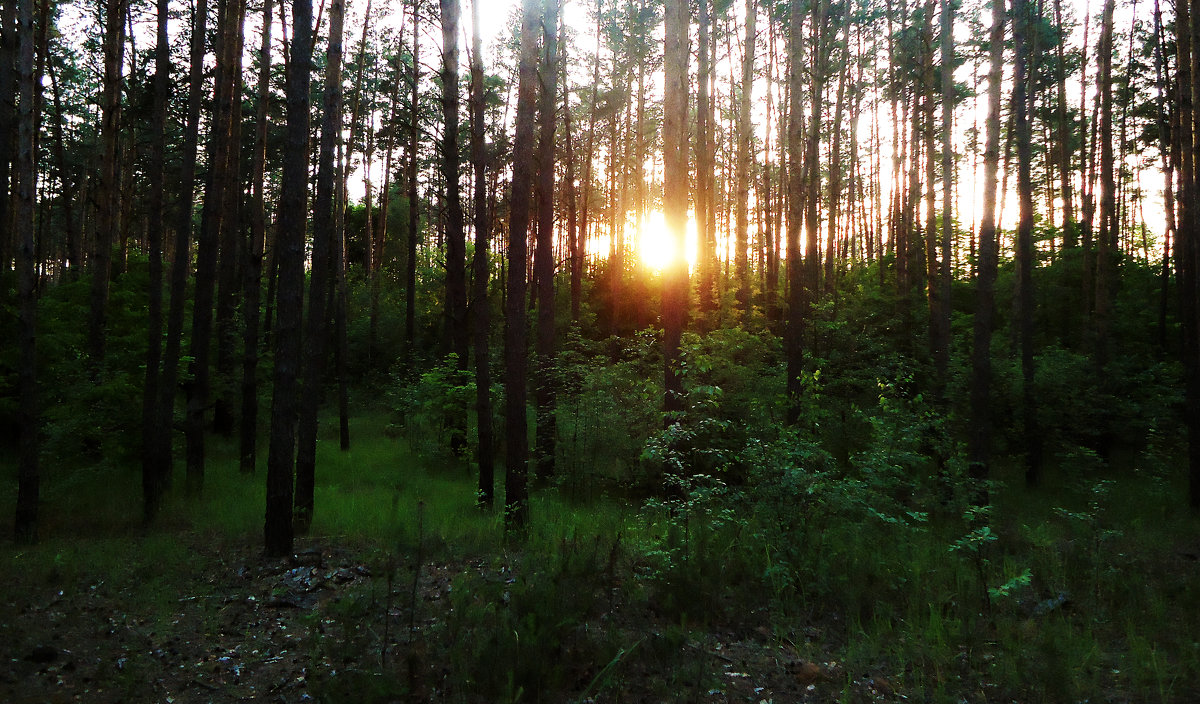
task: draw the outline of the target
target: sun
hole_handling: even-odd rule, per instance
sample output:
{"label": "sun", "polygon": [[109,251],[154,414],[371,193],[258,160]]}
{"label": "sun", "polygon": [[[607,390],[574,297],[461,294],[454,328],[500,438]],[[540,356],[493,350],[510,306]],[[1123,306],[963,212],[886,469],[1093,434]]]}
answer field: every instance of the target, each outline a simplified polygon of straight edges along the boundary
{"label": "sun", "polygon": [[[644,216],[637,228],[637,238],[634,244],[641,262],[647,267],[655,271],[662,271],[676,255],[676,246],[669,234],[666,226],[664,213],[660,211],[653,211]],[[694,267],[697,256],[697,225],[689,212],[685,240],[685,255],[689,268]]]}

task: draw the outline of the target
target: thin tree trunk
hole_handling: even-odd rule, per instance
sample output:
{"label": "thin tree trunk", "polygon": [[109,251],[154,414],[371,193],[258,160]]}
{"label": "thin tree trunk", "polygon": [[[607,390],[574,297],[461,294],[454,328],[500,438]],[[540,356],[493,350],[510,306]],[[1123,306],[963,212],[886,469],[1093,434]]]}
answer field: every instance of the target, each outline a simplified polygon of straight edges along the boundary
{"label": "thin tree trunk", "polygon": [[244,39],[245,0],[231,1],[227,38],[233,45],[227,50],[232,82],[229,127],[229,150],[227,172],[227,184],[223,190],[222,212],[219,240],[219,262],[217,276],[215,333],[217,352],[215,370],[218,383],[214,385],[213,430],[223,436],[231,436],[234,425],[234,386],[232,382],[236,357],[237,340],[235,321],[240,294],[244,293],[244,283],[239,275],[245,255],[240,215],[242,200],[241,157],[242,99],[242,62]]}
{"label": "thin tree trunk", "polygon": [[[104,74],[101,103],[101,184],[98,196],[99,206],[91,266],[93,277],[91,288],[88,346],[92,364],[97,373],[104,360],[113,237],[119,226],[120,189],[117,182],[118,172],[117,157],[121,118],[121,68],[123,55],[126,0],[106,0],[104,40]],[[7,170],[7,163],[0,167]]]}
{"label": "thin tree trunk", "polygon": [[[672,254],[663,269],[662,315],[664,330],[663,348],[665,387],[664,397],[665,423],[669,425],[677,421],[673,414],[681,412],[684,406],[682,371],[680,367],[680,344],[687,317],[688,275],[685,246],[688,200],[688,139],[687,126],[688,104],[688,68],[690,53],[688,3],[684,0],[667,0],[665,12],[664,82],[665,90],[663,125],[664,191],[664,213]],[[747,56],[753,56],[753,41],[747,46]],[[753,10],[753,3],[748,1],[748,8]],[[746,81],[743,91],[751,87]]]}
{"label": "thin tree trunk", "polygon": [[16,34],[17,26],[18,0],[5,0],[0,6],[0,136],[0,193],[0,290],[7,290],[9,269],[13,247],[20,248],[20,242],[11,240],[16,231],[9,229],[14,224],[12,207],[15,188],[11,181],[13,175],[14,143],[11,137],[17,129],[14,123],[17,109],[15,90],[17,86],[15,75],[17,71],[19,39]]}
{"label": "thin tree trunk", "polygon": [[250,250],[244,263],[243,294],[243,363],[241,389],[240,447],[240,472],[253,473],[256,468],[258,424],[258,397],[257,368],[259,352],[259,325],[262,264],[266,238],[265,177],[266,153],[269,120],[268,109],[270,98],[270,74],[272,61],[271,36],[273,0],[264,0],[262,34],[259,55],[259,66],[254,153],[252,165],[250,219],[251,231]]}
{"label": "thin tree trunk", "polygon": [[491,508],[494,498],[494,472],[490,359],[489,350],[489,311],[488,290],[489,268],[488,259],[491,221],[487,205],[486,172],[486,155],[484,139],[484,79],[479,17],[479,0],[472,0],[472,52],[470,66],[471,159],[474,171],[473,195],[475,242],[473,263],[473,299],[471,303],[474,326],[474,360],[476,387],[478,486],[478,503],[483,508]]}
{"label": "thin tree trunk", "polygon": [[162,297],[163,293],[162,252],[164,193],[164,157],[170,63],[168,40],[169,0],[157,0],[155,65],[151,133],[151,155],[149,169],[150,195],[146,237],[148,250],[149,278],[147,327],[147,351],[142,413],[142,444],[143,519],[148,523],[155,519],[165,487],[166,469],[156,448],[159,425],[161,396],[159,386],[162,345]]}
{"label": "thin tree trunk", "polygon": [[1105,0],[1102,13],[1101,30],[1097,51],[1099,62],[1097,79],[1100,108],[1099,127],[1100,174],[1099,229],[1097,240],[1097,253],[1095,305],[1096,345],[1097,359],[1102,369],[1108,359],[1111,278],[1116,255],[1118,220],[1113,142],[1112,54],[1114,50],[1113,33],[1113,18],[1116,0]]}
{"label": "thin tree trunk", "polygon": [[[600,80],[599,76],[601,36],[601,0],[596,0],[595,14],[596,18],[595,35],[596,48],[593,60],[592,86],[589,109],[588,131],[583,180],[584,189],[582,207],[582,218],[584,247],[585,251],[589,228],[591,223],[590,212],[591,196],[593,188],[593,164],[595,156],[595,127],[597,119],[597,103]],[[575,295],[575,276],[573,272],[572,287],[572,316],[577,322],[583,285],[580,283],[579,297]]]}
{"label": "thin tree trunk", "polygon": [[710,0],[699,0],[698,55],[697,139],[696,146],[696,211],[698,246],[697,266],[699,277],[699,310],[705,318],[701,325],[708,326],[707,318],[717,307],[717,299],[715,290],[717,261],[714,219],[712,179],[714,168],[712,126],[714,122],[710,87],[713,83],[713,69],[710,52]]}
{"label": "thin tree trunk", "polygon": [[192,231],[196,163],[198,154],[199,121],[203,86],[203,70],[208,7],[207,0],[198,0],[196,4],[190,41],[190,67],[186,123],[184,129],[176,218],[174,256],[171,269],[170,298],[167,319],[167,335],[163,356],[163,365],[159,385],[161,396],[159,407],[159,460],[166,470],[166,482],[169,486],[173,463],[172,438],[174,431],[174,418],[182,340],[188,272],[191,266],[190,246]]}
{"label": "thin tree trunk", "polygon": [[735,296],[738,308],[745,316],[750,312],[750,297],[748,269],[748,198],[751,179],[750,164],[752,157],[750,146],[751,133],[750,110],[755,56],[757,4],[755,0],[746,0],[746,13],[744,49],[741,79],[739,86],[737,109],[737,144],[735,180],[736,198],[735,253],[734,258]]}
{"label": "thin tree trunk", "polygon": [[277,316],[274,338],[275,347],[274,390],[267,472],[266,512],[264,530],[266,553],[275,557],[291,554],[293,542],[293,482],[297,403],[297,378],[300,358],[304,251],[308,162],[309,97],[312,47],[312,0],[293,0],[294,33],[291,42],[287,92],[287,122],[276,243],[279,272]]}
{"label": "thin tree trunk", "polygon": [[[527,366],[525,307],[527,251],[530,197],[533,176],[530,159],[514,158],[511,190],[507,257],[505,351],[506,423],[505,516],[506,532],[523,534],[529,523],[527,477],[528,444],[526,414],[526,388]],[[538,0],[522,0],[516,130],[513,149],[516,155],[531,154],[534,147],[534,122],[536,106],[538,48],[537,31],[541,14]]]}
{"label": "thin tree trunk", "polygon": [[806,314],[804,303],[806,297],[800,236],[805,209],[804,197],[805,175],[803,171],[804,134],[802,122],[803,108],[804,22],[798,6],[794,5],[790,14],[788,38],[789,88],[789,115],[787,139],[788,179],[788,211],[786,227],[786,262],[788,283],[787,308],[787,328],[784,341],[786,361],[786,391],[788,398],[787,421],[793,425],[799,420],[800,395],[803,391],[803,367]]}
{"label": "thin tree trunk", "polygon": [[935,363],[939,386],[944,390],[948,375],[951,335],[951,298],[954,222],[953,200],[954,178],[954,156],[952,140],[955,89],[953,77],[954,47],[953,35],[954,7],[953,0],[941,0],[940,29],[941,96],[942,110],[941,141],[942,194],[941,253],[939,276],[939,308],[937,312],[937,343],[935,349]]}
{"label": "thin tree trunk", "polygon": [[537,214],[538,218],[535,257],[535,280],[537,307],[535,407],[536,415],[535,448],[536,477],[541,482],[547,482],[554,475],[557,432],[555,413],[556,389],[554,381],[555,329],[555,308],[554,291],[555,259],[553,250],[555,202],[555,142],[558,69],[557,65],[559,0],[543,0],[542,30],[543,36],[542,63],[540,70],[539,140],[536,155],[538,166],[536,189]]}
{"label": "thin tree trunk", "polygon": [[40,489],[38,428],[39,424],[36,370],[36,264],[34,246],[34,218],[37,171],[35,151],[34,72],[33,0],[17,0],[17,91],[19,98],[16,120],[17,124],[15,230],[19,254],[19,332],[20,364],[18,375],[20,407],[18,415],[19,427],[18,485],[13,537],[19,543],[31,543],[37,540],[38,508]]}
{"label": "thin tree trunk", "polygon": [[1029,79],[1031,59],[1029,46],[1033,23],[1032,12],[1027,0],[1014,0],[1013,5],[1016,64],[1013,82],[1013,101],[1015,136],[1018,166],[1018,194],[1020,214],[1017,235],[1018,299],[1020,351],[1022,375],[1022,410],[1024,434],[1022,440],[1026,449],[1026,480],[1029,485],[1035,485],[1040,481],[1042,457],[1042,443],[1037,415],[1033,345],[1033,243],[1032,239],[1033,219],[1033,199],[1031,139],[1031,115],[1030,106],[1033,102],[1032,83]]}
{"label": "thin tree trunk", "polygon": [[306,533],[311,525],[314,508],[314,500],[318,412],[323,393],[325,364],[329,334],[329,312],[327,306],[330,290],[332,267],[330,254],[333,224],[334,190],[337,173],[334,158],[342,129],[342,41],[344,18],[344,0],[329,0],[329,30],[316,189],[313,211],[313,238],[307,323],[304,336],[303,381],[299,412],[294,525],[298,533]]}
{"label": "thin tree trunk", "polygon": [[420,41],[419,31],[420,19],[420,9],[419,0],[413,0],[412,11],[412,76],[409,117],[409,150],[407,166],[408,204],[408,232],[406,268],[405,341],[406,354],[411,358],[415,337],[416,256],[420,238],[419,227],[419,210],[417,177],[418,157],[419,119]]}
{"label": "thin tree trunk", "polygon": [[839,222],[839,204],[842,174],[841,163],[841,143],[846,85],[848,78],[850,62],[846,50],[846,46],[843,42],[839,47],[839,59],[842,63],[836,93],[831,142],[831,156],[829,162],[829,195],[827,233],[824,269],[825,280],[824,291],[832,293],[835,287],[834,275],[836,252],[835,238]]}
{"label": "thin tree trunk", "polygon": [[1055,49],[1057,56],[1056,72],[1057,90],[1056,116],[1057,126],[1057,150],[1059,175],[1061,183],[1060,192],[1063,203],[1063,247],[1072,248],[1078,245],[1075,219],[1071,165],[1072,161],[1071,132],[1066,99],[1066,69],[1064,53],[1065,34],[1063,26],[1060,0],[1054,0],[1055,23],[1059,34]]}
{"label": "thin tree trunk", "polygon": [[[1001,85],[1003,66],[1005,8],[1003,0],[993,0],[991,7],[992,25],[989,42],[990,66],[988,77],[988,107],[984,153],[983,207],[979,232],[979,253],[970,396],[971,408],[968,454],[970,476],[976,480],[986,480],[990,476],[992,424],[990,397],[991,391],[991,344],[994,322],[995,294],[998,260],[996,217],[996,191],[998,179],[1000,139]],[[980,488],[977,492],[977,500],[983,503],[987,500],[986,489]]]}
{"label": "thin tree trunk", "polygon": [[240,45],[242,0],[224,0],[220,12],[217,59],[215,79],[217,92],[212,130],[209,137],[210,167],[197,246],[197,267],[192,320],[193,326],[190,350],[192,359],[190,366],[192,379],[187,388],[187,410],[185,427],[187,467],[186,485],[189,495],[198,495],[203,487],[205,464],[204,417],[208,407],[211,371],[210,358],[213,330],[213,308],[222,227],[233,227],[234,223],[225,221],[229,213],[226,201],[238,192],[234,124],[236,112],[235,103],[240,107]]}

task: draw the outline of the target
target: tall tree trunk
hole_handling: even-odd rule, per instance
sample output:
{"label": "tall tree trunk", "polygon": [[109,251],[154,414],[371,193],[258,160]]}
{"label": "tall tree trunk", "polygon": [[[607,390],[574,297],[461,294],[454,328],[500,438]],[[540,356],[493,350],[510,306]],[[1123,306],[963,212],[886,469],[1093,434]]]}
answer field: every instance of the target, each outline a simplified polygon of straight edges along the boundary
{"label": "tall tree trunk", "polygon": [[342,110],[342,43],[344,11],[344,0],[331,0],[329,6],[329,30],[316,189],[313,211],[313,238],[309,296],[304,342],[303,381],[299,412],[294,525],[298,533],[306,533],[311,525],[314,506],[316,451],[319,406],[323,395],[323,383],[329,333],[329,312],[327,306],[330,290],[332,267],[330,254],[333,225],[334,189],[337,172],[334,157],[343,127]]}
{"label": "tall tree trunk", "polygon": [[468,349],[465,252],[465,235],[459,183],[459,151],[458,134],[459,122],[458,43],[460,8],[457,0],[441,0],[442,52],[442,96],[443,140],[441,144],[443,177],[445,182],[446,216],[446,323],[451,352],[456,353],[458,368],[465,370],[468,363]]}
{"label": "tall tree trunk", "polygon": [[398,107],[401,90],[401,76],[402,52],[397,46],[394,64],[394,84],[392,88],[388,123],[391,127],[386,132],[384,169],[380,201],[378,251],[371,252],[368,258],[369,263],[366,267],[370,283],[370,301],[368,347],[368,358],[373,360],[378,338],[379,303],[381,290],[381,278],[383,253],[386,236],[392,186],[391,179],[395,137],[398,127]]}
{"label": "tall tree trunk", "polygon": [[412,11],[412,76],[409,117],[409,150],[407,166],[408,230],[406,269],[405,339],[406,355],[411,355],[415,341],[416,258],[420,238],[419,227],[419,210],[417,177],[418,169],[419,105],[420,55],[420,0],[413,0]]}
{"label": "tall tree trunk", "polygon": [[[584,252],[578,220],[578,190],[576,180],[576,147],[572,130],[572,119],[570,102],[571,92],[567,74],[567,61],[566,46],[560,48],[558,75],[563,83],[563,104],[562,104],[566,158],[566,184],[567,234],[570,285],[571,321],[578,324],[582,295],[583,256]],[[560,35],[564,32],[565,23],[560,13],[559,22]]]}
{"label": "tall tree trunk", "polygon": [[941,255],[938,281],[939,289],[939,307],[937,313],[937,343],[935,347],[935,363],[939,386],[943,391],[948,375],[951,335],[951,296],[954,223],[953,199],[954,177],[954,156],[952,140],[955,89],[953,76],[954,54],[953,28],[954,16],[954,0],[941,0],[940,25],[941,98],[942,110],[941,141],[942,194]]}
{"label": "tall tree trunk", "polygon": [[[441,73],[443,130],[441,148],[441,161],[443,180],[445,184],[445,264],[446,268],[445,289],[445,325],[450,351],[456,355],[456,371],[465,379],[468,366],[468,330],[464,219],[460,193],[459,112],[458,44],[460,9],[458,0],[441,0],[440,13],[442,32],[442,68]],[[466,453],[466,417],[455,415],[450,421],[451,445],[456,455]]]}
{"label": "tall tree trunk", "polygon": [[737,107],[737,144],[735,181],[736,197],[736,219],[734,263],[736,284],[735,295],[738,308],[746,315],[750,309],[750,297],[748,269],[748,198],[751,178],[750,167],[752,156],[750,145],[752,128],[750,122],[750,103],[752,94],[756,39],[756,26],[757,5],[756,0],[746,0],[746,13],[744,51]]}
{"label": "tall tree trunk", "polygon": [[15,231],[19,254],[19,333],[20,365],[18,373],[20,407],[18,415],[19,427],[18,487],[13,536],[18,543],[31,543],[37,540],[39,485],[38,399],[36,373],[36,266],[34,246],[34,214],[37,171],[35,150],[35,116],[33,102],[35,79],[34,71],[33,0],[17,0],[17,89],[19,104],[16,116],[17,125]]}
{"label": "tall tree trunk", "polygon": [[125,38],[124,27],[126,0],[105,0],[104,61],[104,74],[101,103],[101,184],[98,199],[99,206],[91,266],[93,277],[91,288],[88,346],[92,363],[98,373],[104,357],[111,264],[111,251],[115,233],[119,225],[120,190],[117,183],[118,169],[117,160],[121,113],[121,69]]}
{"label": "tall tree trunk", "polygon": [[200,116],[208,7],[207,0],[197,0],[194,12],[190,42],[190,69],[186,121],[184,129],[178,190],[179,195],[176,214],[174,257],[171,268],[170,301],[167,317],[167,331],[159,386],[161,397],[159,405],[159,462],[165,467],[166,483],[170,483],[173,461],[172,440],[179,368],[180,364],[188,272],[191,266],[190,245],[192,234],[195,176],[198,152]]}
{"label": "tall tree trunk", "polygon": [[825,84],[829,61],[828,25],[830,4],[829,0],[819,0],[813,6],[812,40],[814,61],[810,78],[810,117],[804,163],[805,181],[804,210],[805,242],[804,278],[803,287],[804,297],[802,306],[806,316],[814,301],[820,286],[820,247],[819,243],[820,225],[821,185],[820,147]]}
{"label": "tall tree trunk", "polygon": [[[505,352],[506,467],[505,472],[505,525],[508,532],[524,532],[529,522],[527,479],[528,446],[526,412],[526,389],[527,367],[525,307],[530,193],[533,177],[530,160],[518,157],[514,160],[511,190],[507,258]],[[522,0],[516,124],[513,153],[517,155],[531,154],[534,147],[534,123],[536,107],[538,50],[537,31],[541,16],[539,0]]]}
{"label": "tall tree trunk", "polygon": [[1061,0],[1054,0],[1055,23],[1058,29],[1058,37],[1055,48],[1057,61],[1056,66],[1057,95],[1056,110],[1056,151],[1058,159],[1058,168],[1061,185],[1060,192],[1063,203],[1063,243],[1066,248],[1076,247],[1078,243],[1075,218],[1072,177],[1072,167],[1071,127],[1067,111],[1066,86],[1066,60],[1064,54],[1064,45],[1066,38],[1062,19]]}
{"label": "tall tree trunk", "polygon": [[262,266],[266,237],[265,178],[266,152],[269,121],[268,108],[270,100],[270,74],[272,62],[271,39],[273,0],[264,0],[262,33],[259,54],[258,93],[256,102],[255,137],[251,182],[250,224],[251,228],[250,250],[244,263],[243,294],[243,357],[241,391],[240,438],[240,472],[253,473],[256,468],[258,424],[258,375],[260,300]]}
{"label": "tall tree trunk", "polygon": [[844,111],[845,94],[850,64],[846,49],[847,36],[839,48],[838,59],[841,63],[835,101],[829,163],[829,190],[827,231],[824,268],[824,291],[833,292],[835,285],[834,275],[836,254],[836,236],[839,224],[839,204],[842,174],[841,151],[842,123]]}
{"label": "tall tree trunk", "polygon": [[488,295],[490,230],[491,224],[487,204],[486,171],[486,155],[484,137],[484,78],[479,17],[479,0],[472,0],[472,51],[470,63],[471,84],[470,89],[471,138],[470,145],[473,170],[473,197],[474,219],[473,295],[471,305],[473,315],[474,359],[476,390],[478,485],[478,501],[481,507],[491,508],[494,495],[494,472],[490,359],[489,350],[489,323],[490,313]]}
{"label": "tall tree trunk", "polygon": [[14,224],[12,207],[15,188],[12,182],[13,151],[14,143],[11,137],[17,129],[14,124],[17,108],[15,90],[17,86],[15,75],[17,71],[19,38],[16,33],[17,27],[18,0],[5,0],[0,6],[0,135],[5,135],[0,141],[0,290],[7,290],[9,269],[13,247],[20,248],[20,242],[11,240],[15,232],[10,229],[10,224]]}
{"label": "tall tree trunk", "polygon": [[1198,219],[1196,204],[1198,167],[1196,156],[1196,142],[1200,137],[1200,118],[1195,111],[1196,101],[1200,94],[1200,77],[1197,73],[1196,12],[1200,9],[1194,1],[1176,2],[1177,96],[1179,128],[1176,132],[1176,149],[1180,156],[1180,185],[1179,214],[1175,248],[1175,262],[1180,314],[1185,389],[1184,420],[1188,432],[1189,504],[1192,509],[1200,509],[1200,302],[1197,278],[1200,249],[1197,245]]}
{"label": "tall tree trunk", "polygon": [[1033,11],[1026,0],[1013,0],[1013,7],[1016,62],[1013,83],[1014,124],[1018,166],[1018,183],[1019,217],[1017,233],[1018,301],[1018,325],[1023,386],[1022,394],[1023,440],[1026,450],[1026,482],[1034,486],[1040,481],[1042,457],[1042,442],[1037,415],[1033,345],[1033,262],[1034,252],[1032,235],[1033,223],[1033,201],[1031,127],[1032,82],[1029,77],[1031,72],[1030,42],[1033,29]]}
{"label": "tall tree trunk", "polygon": [[273,556],[290,555],[293,543],[293,482],[297,405],[297,378],[300,358],[308,163],[309,98],[312,45],[312,0],[293,0],[294,31],[289,52],[290,68],[287,85],[287,120],[276,244],[279,273],[277,315],[274,337],[275,349],[274,386],[267,471],[266,511],[264,529],[266,553]]}
{"label": "tall tree trunk", "polygon": [[240,294],[244,293],[244,283],[239,275],[245,259],[241,222],[242,190],[241,168],[242,88],[242,61],[244,41],[245,0],[238,0],[230,4],[227,39],[232,45],[227,51],[232,83],[229,128],[228,185],[224,188],[219,243],[219,261],[217,276],[215,333],[217,352],[215,370],[218,383],[214,385],[213,418],[214,431],[224,436],[231,436],[234,425],[234,391],[233,379],[237,342],[235,322]]}
{"label": "tall tree trunk", "polygon": [[[922,49],[922,76],[921,83],[922,103],[921,117],[922,129],[921,140],[925,154],[924,166],[925,170],[924,186],[925,214],[924,240],[925,244],[925,269],[929,318],[929,344],[930,355],[935,361],[935,370],[940,371],[938,360],[941,354],[939,333],[940,311],[942,305],[937,254],[938,242],[936,199],[936,174],[938,141],[935,136],[935,107],[938,91],[935,81],[934,62],[934,0],[927,0],[924,10]],[[941,381],[944,376],[938,375],[934,385],[934,396],[942,396]],[[912,152],[919,162],[920,149]]]}
{"label": "tall tree trunk", "polygon": [[[67,281],[77,280],[82,263],[82,243],[79,220],[73,208],[82,178],[78,176],[72,179],[69,175],[72,170],[67,164],[64,131],[65,115],[59,86],[54,66],[50,65],[48,69],[56,118],[52,126],[54,137],[53,149],[55,164],[62,181],[62,190],[60,194],[66,241],[64,261]],[[0,106],[4,105],[0,99]],[[85,209],[80,207],[81,212]]]}
{"label": "tall tree trunk", "polygon": [[213,331],[213,310],[222,228],[236,225],[226,220],[230,212],[226,199],[234,197],[240,190],[236,174],[237,152],[234,129],[235,116],[240,107],[240,59],[243,0],[223,0],[220,12],[217,58],[215,73],[216,93],[213,124],[209,137],[209,170],[197,247],[197,264],[192,321],[191,358],[191,381],[187,387],[187,411],[185,425],[187,467],[186,486],[190,496],[202,492],[205,466],[204,418],[208,407],[211,371],[210,359]]}
{"label": "tall tree trunk", "polygon": [[1113,113],[1112,80],[1113,26],[1115,0],[1105,0],[1101,20],[1101,32],[1097,49],[1098,63],[1097,87],[1099,94],[1099,129],[1100,173],[1099,229],[1097,237],[1095,315],[1097,360],[1102,368],[1108,362],[1108,335],[1111,311],[1110,291],[1112,274],[1116,256],[1118,221],[1112,123]]}
{"label": "tall tree trunk", "polygon": [[784,341],[786,361],[786,391],[788,398],[788,423],[798,422],[799,399],[803,389],[804,340],[806,319],[805,300],[806,296],[800,235],[805,211],[804,137],[803,114],[804,21],[800,6],[794,3],[790,10],[788,40],[788,70],[789,116],[787,136],[788,186],[786,233],[787,301],[787,328]]}
{"label": "tall tree trunk", "polygon": [[[971,410],[968,455],[970,476],[977,480],[986,480],[990,475],[992,424],[990,399],[991,387],[991,342],[994,324],[995,292],[998,262],[996,211],[1000,142],[1001,85],[1003,65],[1005,9],[1003,0],[992,0],[992,24],[989,42],[990,66],[988,77],[988,105],[984,159],[983,206],[979,234],[979,255],[970,394]],[[985,490],[980,489],[978,499],[986,501]]]}
{"label": "tall tree trunk", "polygon": [[[596,50],[593,58],[592,87],[589,108],[588,133],[586,145],[583,182],[584,188],[582,207],[583,242],[585,251],[591,221],[590,216],[591,195],[593,188],[593,164],[595,157],[595,129],[597,118],[597,105],[600,75],[601,19],[602,19],[601,0],[596,0],[595,13],[596,20],[595,33]],[[575,294],[575,276],[573,272],[572,289],[572,317],[577,321],[582,288],[580,283],[579,297]]]}
{"label": "tall tree trunk", "polygon": [[[714,121],[710,88],[713,83],[713,69],[710,52],[712,41],[710,34],[710,0],[699,0],[698,47],[698,76],[696,164],[696,211],[698,247],[697,267],[699,276],[699,307],[701,314],[707,318],[717,307],[716,282],[717,258],[714,219],[712,176],[714,170],[713,143],[712,134]],[[701,325],[709,325],[706,319]]]}
{"label": "tall tree trunk", "polygon": [[162,344],[162,298],[163,294],[162,249],[164,199],[164,157],[170,63],[168,39],[169,0],[157,0],[155,64],[151,133],[151,152],[149,169],[150,195],[146,235],[149,263],[149,281],[147,327],[147,350],[142,413],[142,460],[143,516],[148,524],[156,517],[165,485],[167,470],[157,449],[161,397],[159,385]]}
{"label": "tall tree trunk", "polygon": [[[339,428],[339,450],[350,451],[349,392],[349,375],[348,371],[349,351],[348,322],[349,307],[347,242],[345,220],[347,199],[346,192],[346,168],[343,159],[343,147],[339,142],[336,158],[338,172],[334,208],[334,219],[330,258],[335,277],[333,299],[335,373],[337,385]],[[366,246],[372,247],[368,230]]]}
{"label": "tall tree trunk", "polygon": [[554,475],[557,431],[555,412],[555,307],[554,286],[555,266],[554,245],[555,185],[555,142],[558,69],[557,65],[559,0],[543,0],[543,61],[540,73],[539,137],[536,157],[538,164],[536,191],[538,225],[535,254],[535,281],[537,298],[536,371],[535,399],[536,419],[535,449],[536,477],[541,482],[546,482]]}
{"label": "tall tree trunk", "polygon": [[[667,0],[665,12],[664,53],[665,93],[662,137],[664,166],[664,212],[670,247],[670,257],[663,269],[662,315],[664,330],[665,424],[670,425],[678,420],[671,415],[683,411],[683,378],[680,366],[680,344],[687,317],[688,272],[685,249],[688,200],[688,137],[687,126],[688,104],[688,73],[690,53],[688,1],[684,0]],[[753,38],[751,33],[746,55],[752,56]],[[753,9],[753,2],[749,0],[748,9]],[[742,89],[749,90],[748,81]]]}

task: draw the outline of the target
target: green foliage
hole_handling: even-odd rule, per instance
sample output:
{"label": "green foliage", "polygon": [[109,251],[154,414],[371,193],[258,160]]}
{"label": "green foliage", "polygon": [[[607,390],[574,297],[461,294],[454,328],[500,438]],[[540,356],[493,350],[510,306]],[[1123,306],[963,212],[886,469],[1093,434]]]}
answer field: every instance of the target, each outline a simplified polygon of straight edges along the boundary
{"label": "green foliage", "polygon": [[474,376],[461,369],[456,355],[451,353],[441,362],[420,375],[414,383],[405,383],[403,367],[393,372],[393,381],[390,394],[397,425],[403,428],[406,438],[415,450],[425,453],[443,453],[447,451],[460,451],[466,441],[464,433],[468,420],[473,414],[476,390]]}

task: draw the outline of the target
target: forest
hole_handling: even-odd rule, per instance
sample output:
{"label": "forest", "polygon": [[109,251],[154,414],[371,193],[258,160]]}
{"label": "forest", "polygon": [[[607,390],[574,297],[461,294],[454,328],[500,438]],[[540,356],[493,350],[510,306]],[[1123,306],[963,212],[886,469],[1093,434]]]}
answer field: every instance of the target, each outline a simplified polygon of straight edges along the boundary
{"label": "forest", "polygon": [[644,702],[1200,702],[1200,107],[1200,0],[318,0],[0,0],[0,501],[14,521],[0,545],[0,700],[14,702]]}

